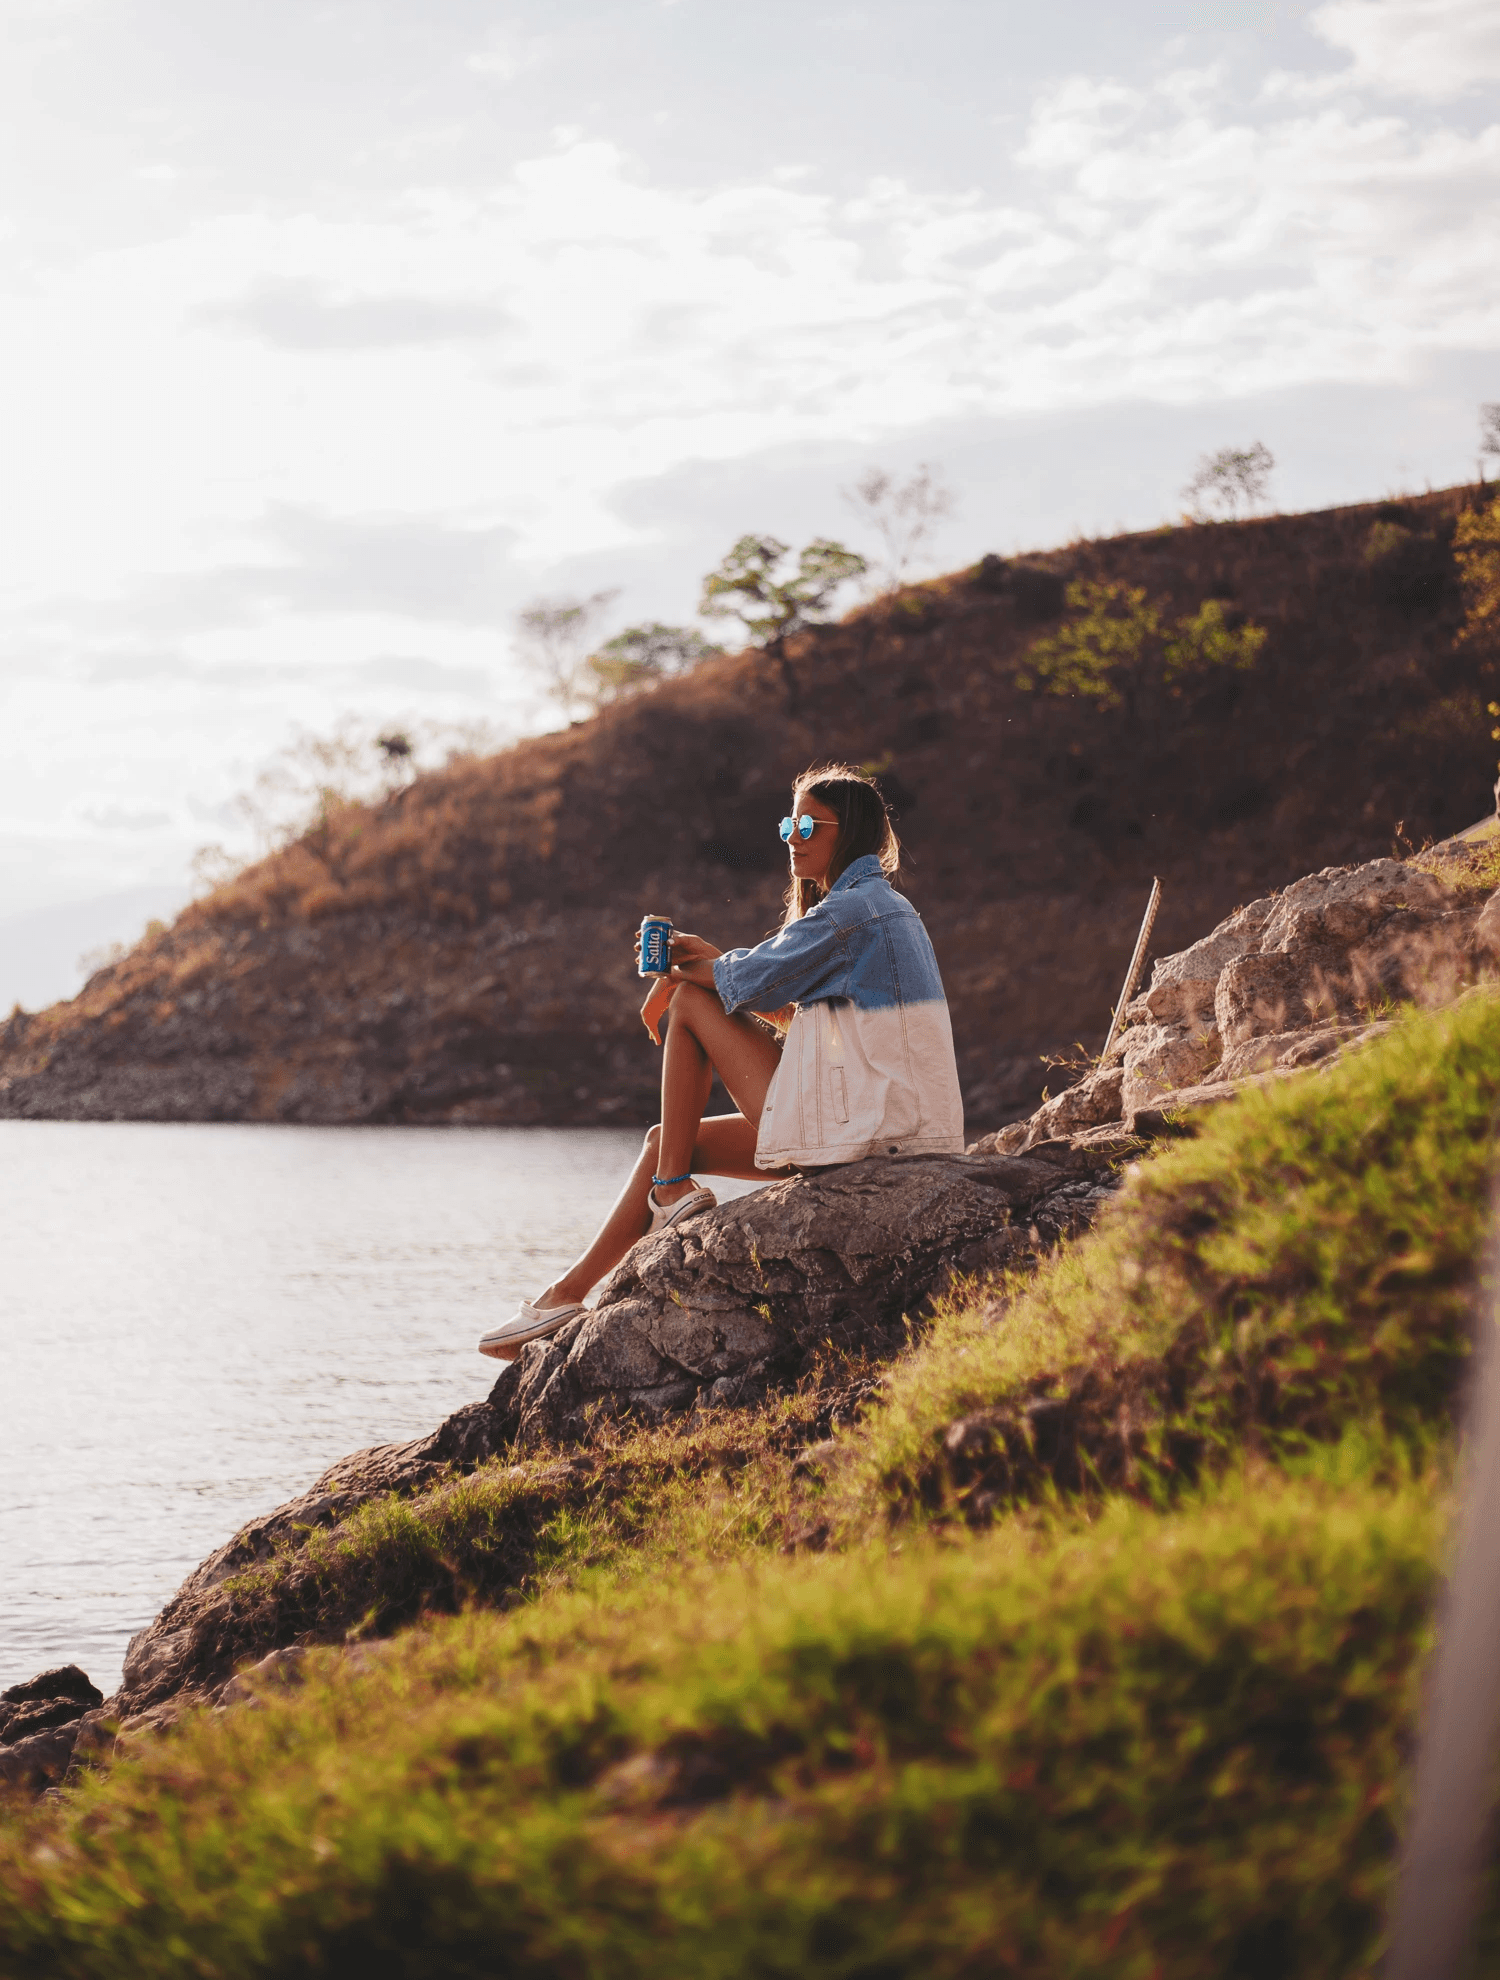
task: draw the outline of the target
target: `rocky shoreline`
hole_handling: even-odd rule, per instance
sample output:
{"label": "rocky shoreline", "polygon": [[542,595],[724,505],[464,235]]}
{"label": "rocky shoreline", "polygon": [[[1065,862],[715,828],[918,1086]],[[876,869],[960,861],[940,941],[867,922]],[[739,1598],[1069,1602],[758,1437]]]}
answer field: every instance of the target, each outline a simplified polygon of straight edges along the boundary
{"label": "rocky shoreline", "polygon": [[[1264,1081],[1307,1076],[1387,1030],[1399,1002],[1445,1003],[1471,991],[1500,962],[1500,893],[1483,884],[1482,857],[1456,840],[1415,865],[1387,860],[1323,871],[1237,911],[1191,948],[1160,960],[1108,1058],[1021,1122],[981,1138],[961,1157],[866,1162],[770,1185],[637,1247],[603,1286],[593,1308],[506,1367],[486,1399],[457,1412],[425,1438],[359,1452],[329,1468],[308,1491],[245,1527],[190,1575],[154,1622],[131,1641],[120,1690],[107,1700],[71,1665],[0,1693],[0,1780],[41,1791],[133,1739],[157,1733],[189,1706],[228,1707],[254,1695],[256,1683],[293,1674],[306,1639],[294,1600],[270,1617],[238,1606],[234,1577],[339,1525],[380,1494],[411,1494],[507,1459],[518,1482],[517,1519],[569,1500],[603,1426],[625,1420],[670,1426],[707,1410],[750,1408],[791,1389],[827,1390],[809,1437],[858,1412],[879,1390],[879,1367],[901,1353],[940,1300],[960,1286],[1026,1267],[1095,1221],[1127,1179],[1131,1163],[1155,1137],[1190,1131],[1192,1114]],[[366,1658],[379,1648],[362,1642],[346,1653]]]}

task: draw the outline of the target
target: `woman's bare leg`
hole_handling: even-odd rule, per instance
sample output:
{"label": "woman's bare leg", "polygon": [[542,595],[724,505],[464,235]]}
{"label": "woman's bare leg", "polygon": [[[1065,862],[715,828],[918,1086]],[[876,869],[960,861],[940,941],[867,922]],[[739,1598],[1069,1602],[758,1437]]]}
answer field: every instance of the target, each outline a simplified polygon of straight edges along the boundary
{"label": "woman's bare leg", "polygon": [[[659,1129],[653,1126],[648,1132],[636,1164],[605,1221],[586,1252],[534,1302],[547,1308],[584,1299],[593,1286],[608,1274],[645,1232],[649,1223],[648,1197],[653,1173],[658,1173]],[[702,1123],[692,1159],[694,1169],[706,1174],[762,1179],[765,1175],[753,1165],[758,1126],[737,1114],[706,1118]]]}
{"label": "woman's bare leg", "polygon": [[[700,1165],[695,1148],[715,1069],[742,1117],[758,1126],[769,1085],[779,1063],[779,1047],[764,1027],[750,1018],[726,1014],[715,991],[683,983],[673,998],[664,1050],[658,1174],[679,1175]],[[693,1185],[689,1180],[657,1191],[657,1202],[667,1204],[690,1192]]]}
{"label": "woman's bare leg", "polygon": [[[670,1009],[663,1052],[662,1123],[648,1131],[635,1166],[602,1227],[584,1255],[535,1301],[544,1308],[581,1300],[616,1264],[648,1228],[651,1175],[692,1172],[758,1179],[754,1156],[761,1110],[779,1059],[779,1048],[764,1028],[748,1019],[726,1014],[714,993],[686,983],[678,988]],[[703,1118],[715,1068],[740,1112],[731,1115]],[[658,1202],[671,1202],[689,1193],[691,1182],[658,1191]]]}

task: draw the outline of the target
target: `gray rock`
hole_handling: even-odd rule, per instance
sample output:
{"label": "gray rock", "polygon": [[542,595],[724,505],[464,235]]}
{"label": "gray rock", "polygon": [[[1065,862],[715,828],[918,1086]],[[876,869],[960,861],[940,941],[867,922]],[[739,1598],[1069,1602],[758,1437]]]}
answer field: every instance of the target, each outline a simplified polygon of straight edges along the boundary
{"label": "gray rock", "polygon": [[1197,1093],[1321,1063],[1380,1034],[1371,1009],[1388,1002],[1448,1003],[1479,970],[1500,965],[1500,891],[1480,907],[1477,891],[1451,886],[1427,871],[1388,859],[1356,867],[1324,869],[1238,911],[1191,948],[1157,961],[1149,990],[1132,1002],[1104,1067],[1021,1122],[975,1143],[976,1150],[1020,1151],[1061,1130],[1084,1136],[1103,1074],[1121,1068],[1120,1116],[1128,1124],[1171,1115]]}
{"label": "gray rock", "polygon": [[1122,1112],[1122,1093],[1125,1074],[1123,1066],[1111,1065],[1094,1071],[1075,1085],[1046,1101],[1025,1125],[1026,1131],[1007,1152],[1020,1152],[1029,1145],[1066,1136],[1120,1119]]}
{"label": "gray rock", "polygon": [[301,1681],[307,1652],[302,1646],[292,1645],[273,1649],[249,1668],[228,1680],[218,1692],[218,1702],[223,1705],[259,1702],[263,1690],[296,1685]]}
{"label": "gray rock", "polygon": [[1219,1034],[1211,1023],[1145,1024],[1127,1031],[1123,1062],[1122,1109],[1127,1115],[1136,1112],[1157,1097],[1198,1080],[1217,1063],[1221,1052]]}
{"label": "gray rock", "polygon": [[78,1665],[70,1664],[49,1669],[30,1679],[0,1691],[0,1705],[30,1704],[47,1701],[67,1700],[92,1705],[102,1704],[102,1695]]}
{"label": "gray rock", "polygon": [[86,1735],[103,1716],[97,1712],[87,1712],[64,1723],[39,1732],[8,1745],[0,1746],[0,1782],[35,1793],[62,1782],[71,1768],[75,1752]]}
{"label": "gray rock", "polygon": [[1088,1213],[1069,1186],[1110,1174],[1112,1155],[1102,1150],[1080,1155],[1065,1145],[1050,1159],[996,1155],[868,1161],[775,1184],[639,1245],[601,1290],[596,1306],[547,1341],[528,1346],[498,1381],[490,1402],[520,1446],[581,1437],[592,1415],[629,1413],[651,1421],[703,1399],[740,1402],[800,1378],[818,1354],[843,1349],[884,1356],[899,1350],[931,1301],[959,1277],[994,1272],[1085,1221]]}
{"label": "gray rock", "polygon": [[[1153,969],[1151,984],[1143,1000],[1145,1014],[1161,1022],[1176,1023],[1206,1016],[1213,1004],[1213,989],[1226,965],[1260,945],[1262,935],[1276,905],[1272,899],[1262,899],[1236,911],[1208,935],[1184,951],[1158,960]],[[1208,986],[1206,999],[1201,993]]]}
{"label": "gray rock", "polygon": [[[1243,955],[1227,965],[1218,982],[1215,1003],[1217,1034],[1226,1048],[1238,1047],[1253,1038],[1303,1030],[1326,1021],[1338,1008],[1319,970],[1309,986],[1300,967],[1302,959],[1286,953]],[[1313,988],[1313,1001],[1310,1007],[1306,989]]]}
{"label": "gray rock", "polygon": [[1500,960],[1500,890],[1496,890],[1485,903],[1475,923],[1472,933],[1472,942],[1475,954],[1492,964]]}
{"label": "gray rock", "polygon": [[[154,1623],[130,1637],[123,1668],[121,1694],[139,1706],[149,1703],[175,1689],[183,1659],[192,1647],[190,1630],[162,1630],[160,1617]],[[181,1590],[168,1611],[182,1599]]]}
{"label": "gray rock", "polygon": [[243,1118],[254,1095],[255,1078],[249,1065],[199,1058],[187,1063],[100,1064],[80,1056],[76,1061],[65,1058],[39,1072],[0,1076],[0,1118],[61,1118],[73,1120],[226,1120]]}
{"label": "gray rock", "polygon": [[78,1666],[68,1665],[52,1669],[0,1692],[0,1746],[14,1746],[80,1718],[103,1702],[102,1695]]}
{"label": "gray rock", "polygon": [[1254,1037],[1226,1051],[1216,1073],[1221,1080],[1239,1080],[1274,1068],[1297,1069],[1323,1062],[1389,1029],[1389,1024],[1359,1025],[1333,1024],[1317,1028]]}
{"label": "gray rock", "polygon": [[1295,882],[1274,898],[1257,947],[1266,952],[1288,952],[1307,947],[1310,940],[1348,948],[1360,942],[1393,913],[1404,908],[1425,915],[1442,914],[1452,905],[1452,892],[1429,872],[1384,858],[1355,867],[1329,867]]}
{"label": "gray rock", "polygon": [[1273,1073],[1232,1081],[1211,1081],[1179,1089],[1164,1097],[1154,1105],[1142,1108],[1131,1115],[1129,1123],[1132,1133],[1144,1141],[1177,1132],[1191,1132],[1181,1125],[1185,1118],[1235,1099],[1248,1088],[1266,1083],[1277,1076]]}
{"label": "gray rock", "polygon": [[[1126,1017],[1134,1024],[1158,1023],[1167,1025],[1188,1024],[1203,1026],[1213,1020],[1216,978],[1187,978],[1155,983],[1127,1008]],[[1112,1053],[1118,1049],[1122,1057],[1127,1033],[1116,1038]]]}

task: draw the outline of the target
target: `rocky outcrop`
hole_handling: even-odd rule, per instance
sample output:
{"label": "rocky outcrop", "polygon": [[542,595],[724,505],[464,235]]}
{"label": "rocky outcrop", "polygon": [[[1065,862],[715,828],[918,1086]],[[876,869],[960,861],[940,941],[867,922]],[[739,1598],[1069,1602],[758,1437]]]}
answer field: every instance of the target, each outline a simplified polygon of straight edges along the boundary
{"label": "rocky outcrop", "polygon": [[859,1162],[827,1173],[780,1182],[637,1247],[604,1286],[595,1306],[547,1342],[527,1348],[496,1385],[492,1402],[520,1447],[579,1437],[598,1410],[654,1418],[702,1403],[739,1405],[801,1378],[817,1355],[852,1351],[884,1358],[900,1350],[933,1299],[963,1277],[989,1273],[1023,1260],[1089,1220],[1114,1184],[1118,1146],[1078,1150],[1062,1145],[1035,1157],[918,1158]]}
{"label": "rocky outcrop", "polygon": [[82,1716],[103,1701],[103,1696],[78,1666],[68,1665],[48,1670],[28,1681],[0,1692],[0,1746],[8,1746]]}
{"label": "rocky outcrop", "polygon": [[1025,1152],[1058,1135],[1117,1122],[1130,1132],[1153,1131],[1164,1110],[1206,1105],[1234,1094],[1245,1082],[1318,1064],[1389,1029],[1381,1012],[1403,1001],[1439,1005],[1500,959],[1500,893],[1491,898],[1469,885],[1461,858],[1448,863],[1453,883],[1441,876],[1442,848],[1434,872],[1389,859],[1322,871],[1236,911],[1200,942],[1156,962],[1150,985],[1131,1005],[1108,1059],[1029,1118],[975,1143],[973,1152]]}
{"label": "rocky outcrop", "polygon": [[67,1665],[46,1671],[31,1679],[0,1692],[0,1781],[34,1787],[49,1785],[62,1778],[70,1764],[81,1733],[98,1719],[104,1696],[77,1665]]}

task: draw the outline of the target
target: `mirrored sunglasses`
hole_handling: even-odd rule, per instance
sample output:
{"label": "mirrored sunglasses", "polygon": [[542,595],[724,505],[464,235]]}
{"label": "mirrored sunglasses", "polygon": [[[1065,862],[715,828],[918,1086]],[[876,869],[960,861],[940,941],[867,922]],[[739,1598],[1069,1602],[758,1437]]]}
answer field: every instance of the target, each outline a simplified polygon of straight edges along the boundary
{"label": "mirrored sunglasses", "polygon": [[780,839],[785,843],[790,843],[794,833],[804,842],[811,838],[818,826],[831,824],[835,822],[831,820],[816,820],[811,815],[804,813],[795,818],[788,816],[782,818],[778,827]]}

